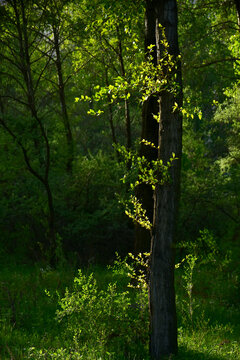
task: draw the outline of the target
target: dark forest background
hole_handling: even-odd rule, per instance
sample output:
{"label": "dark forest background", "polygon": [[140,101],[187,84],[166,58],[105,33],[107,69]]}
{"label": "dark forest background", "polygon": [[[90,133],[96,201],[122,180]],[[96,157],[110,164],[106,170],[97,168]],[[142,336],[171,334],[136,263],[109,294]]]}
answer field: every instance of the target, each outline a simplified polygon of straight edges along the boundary
{"label": "dark forest background", "polygon": [[[123,78],[130,86],[134,71],[144,58],[144,4],[140,1],[133,3],[129,2],[87,1],[76,2],[72,1],[9,1],[1,5],[1,35],[0,40],[1,62],[0,66],[1,156],[0,202],[1,256],[3,260],[11,253],[17,261],[30,260],[34,262],[47,259],[47,249],[61,246],[66,257],[85,264],[90,258],[96,262],[113,259],[115,251],[123,254],[133,250],[134,237],[133,226],[125,215],[121,200],[127,197],[127,185],[119,181],[125,174],[125,166],[112,144],[126,145],[127,149],[138,150],[141,130],[141,106],[137,91],[132,90],[128,98],[114,91]],[[207,229],[222,243],[235,242],[239,239],[239,73],[239,29],[237,11],[232,1],[222,1],[219,7],[216,2],[180,1],[179,6],[179,33],[182,62],[184,97],[184,128],[181,197],[178,237],[180,241],[194,241],[198,236],[200,230]]]}

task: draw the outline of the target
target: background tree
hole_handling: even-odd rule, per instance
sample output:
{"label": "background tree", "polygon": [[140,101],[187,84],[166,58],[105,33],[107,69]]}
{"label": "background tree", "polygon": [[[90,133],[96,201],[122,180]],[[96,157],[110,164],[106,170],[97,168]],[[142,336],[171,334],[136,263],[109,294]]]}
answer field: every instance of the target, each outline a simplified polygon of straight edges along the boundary
{"label": "background tree", "polygon": [[[44,20],[42,25],[42,29],[35,28],[36,33],[42,31],[44,44],[46,44],[45,49],[41,49],[42,54],[49,60],[50,64],[55,66],[57,77],[57,82],[53,76],[47,79],[52,82],[50,83],[57,89],[61,106],[61,110],[60,111],[63,123],[67,149],[66,164],[67,171],[71,174],[73,165],[74,155],[74,141],[69,116],[69,110],[67,105],[66,90],[67,83],[73,74],[73,71],[69,73],[70,64],[65,64],[70,62],[70,54],[73,50],[74,46],[70,39],[70,17],[68,12],[69,10],[67,6],[70,1],[55,1],[38,3],[39,12]],[[47,80],[46,75],[45,78]]]}
{"label": "background tree", "polygon": [[[199,230],[205,228],[211,229],[220,240],[224,235],[221,230],[223,221],[226,225],[230,234],[235,226],[234,221],[230,219],[227,205],[224,200],[219,202],[223,193],[221,187],[225,181],[218,173],[215,161],[225,155],[226,147],[222,145],[227,141],[225,129],[212,121],[218,104],[224,102],[230,93],[226,88],[235,88],[235,84],[238,80],[238,29],[236,11],[233,1],[223,1],[219,8],[219,2],[200,1],[194,2],[184,1],[179,4],[179,12],[180,46],[182,51],[183,65],[184,97],[184,108],[193,115],[184,114],[182,177],[180,216],[178,228],[178,237],[187,241],[197,238]],[[193,55],[189,58],[190,43],[195,50]],[[204,31],[205,35],[204,39],[198,35]],[[207,17],[203,15],[203,10],[208,13]],[[203,25],[202,30],[195,32],[196,27],[200,30]],[[197,116],[201,108],[201,116]],[[202,48],[206,49],[200,52]]]}
{"label": "background tree", "polygon": [[[53,257],[55,246],[55,219],[52,193],[49,181],[49,174],[51,162],[50,157],[50,145],[45,123],[43,117],[39,115],[38,105],[39,106],[38,94],[41,83],[42,74],[46,67],[47,63],[39,63],[39,54],[36,50],[36,43],[40,40],[31,32],[32,24],[36,22],[36,18],[30,18],[30,14],[32,3],[25,3],[22,1],[14,0],[5,4],[3,18],[5,22],[1,24],[3,31],[1,38],[1,42],[5,50],[3,57],[4,61],[2,74],[6,77],[11,86],[12,91],[8,91],[0,96],[18,104],[17,110],[17,114],[8,113],[8,109],[11,109],[8,103],[4,110],[0,119],[0,124],[18,146],[21,151],[28,171],[42,184],[47,196],[48,214],[48,228],[47,232],[48,244],[50,248],[50,257]],[[21,115],[25,108],[29,113],[28,121],[26,126],[28,133],[28,137],[22,136],[21,131],[24,127],[24,119]]]}

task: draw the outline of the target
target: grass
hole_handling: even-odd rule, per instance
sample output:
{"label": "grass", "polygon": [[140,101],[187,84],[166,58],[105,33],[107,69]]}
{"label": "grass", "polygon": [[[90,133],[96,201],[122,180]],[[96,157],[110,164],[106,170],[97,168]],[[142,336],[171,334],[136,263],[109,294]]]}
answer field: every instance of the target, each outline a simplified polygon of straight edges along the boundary
{"label": "grass", "polygon": [[57,343],[57,338],[59,330],[59,326],[54,319],[56,310],[56,303],[45,295],[44,289],[49,289],[53,292],[58,291],[63,293],[65,287],[71,283],[74,276],[73,271],[68,270],[63,272],[57,271],[53,271],[48,268],[43,269],[39,266],[28,266],[16,265],[1,269],[0,276],[0,355],[0,359],[26,359],[26,350],[32,346],[41,346],[51,345],[52,342]]}
{"label": "grass", "polygon": [[[124,271],[113,272],[105,268],[96,266],[90,269],[85,269],[84,274],[88,275],[93,271],[99,288],[104,291],[102,300],[96,300],[92,308],[87,305],[86,309],[87,313],[79,318],[76,310],[73,318],[66,316],[67,320],[60,323],[56,321],[56,312],[59,299],[63,297],[67,286],[71,295],[73,291],[73,280],[77,275],[76,269],[67,268],[56,270],[38,265],[31,266],[15,264],[2,266],[0,276],[0,360],[46,359],[123,360],[148,360],[148,349],[146,331],[147,322],[144,317],[142,324],[135,314],[135,310],[128,302],[136,301],[135,294],[136,290],[130,290],[128,301],[120,295],[126,288],[127,281]],[[234,260],[223,266],[219,266],[220,262],[213,265],[198,266],[194,269],[192,294],[193,302],[193,312],[192,319],[188,312],[188,297],[184,287],[183,272],[181,268],[176,271],[176,287],[177,297],[179,354],[170,359],[183,360],[233,360],[240,359],[240,306],[239,302],[240,288],[239,269]],[[105,325],[103,315],[104,301],[117,315],[105,313],[109,317]],[[89,337],[88,329],[89,325],[88,321],[94,321],[99,330],[93,332],[93,336]],[[109,282],[118,282],[117,289],[108,297],[108,286]],[[86,292],[86,304],[92,301],[93,295],[91,286]],[[142,326],[142,337],[140,333],[133,334],[134,328]],[[129,314],[131,318],[129,323],[124,313],[131,308]],[[77,342],[80,337],[86,339],[80,346]],[[83,330],[81,337],[76,331],[77,327]],[[50,297],[46,295],[45,288],[51,293]],[[35,347],[31,356],[28,350]],[[85,315],[88,320],[82,322]],[[115,299],[112,303],[111,296]],[[117,325],[118,329],[113,328]]]}

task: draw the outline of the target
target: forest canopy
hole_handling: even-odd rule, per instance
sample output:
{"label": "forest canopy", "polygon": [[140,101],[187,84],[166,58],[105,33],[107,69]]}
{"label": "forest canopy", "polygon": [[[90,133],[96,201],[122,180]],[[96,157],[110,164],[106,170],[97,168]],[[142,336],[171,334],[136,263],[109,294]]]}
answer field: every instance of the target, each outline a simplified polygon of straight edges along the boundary
{"label": "forest canopy", "polygon": [[[107,250],[106,258],[110,259],[116,250],[125,253],[133,248],[133,229],[124,213],[124,208],[118,200],[126,197],[126,186],[119,181],[124,175],[124,165],[113,144],[137,151],[141,132],[141,84],[136,85],[136,77],[144,60],[144,2],[72,1],[7,1],[1,3],[1,34],[0,38],[1,54],[0,76],[1,86],[0,100],[1,110],[1,232],[5,250],[10,253],[16,250],[36,261],[46,256],[46,249],[56,236],[60,240],[66,253],[77,252],[79,260],[85,262],[91,257],[100,257],[101,249]],[[182,1],[178,3],[179,21],[179,37],[182,65],[184,98],[183,113],[184,120],[181,201],[179,228],[179,238],[195,238],[201,229],[206,228],[213,230],[217,237],[238,237],[239,226],[238,201],[239,196],[238,177],[238,119],[237,115],[238,93],[238,55],[239,32],[237,12],[233,1],[222,1],[220,6],[208,1]],[[221,224],[223,220],[225,224],[224,233]]]}

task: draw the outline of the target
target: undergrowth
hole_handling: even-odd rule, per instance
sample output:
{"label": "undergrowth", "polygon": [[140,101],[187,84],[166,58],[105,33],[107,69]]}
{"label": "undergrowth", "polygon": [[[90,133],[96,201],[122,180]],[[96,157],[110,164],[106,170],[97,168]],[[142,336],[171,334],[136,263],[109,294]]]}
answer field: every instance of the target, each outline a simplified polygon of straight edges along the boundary
{"label": "undergrowth", "polygon": [[[95,266],[77,271],[67,267],[56,270],[47,267],[33,266],[23,266],[5,267],[1,269],[0,278],[0,359],[23,360],[23,359],[100,360],[111,359],[148,360],[148,308],[147,289],[143,273],[139,272],[139,266],[135,267],[132,257],[122,260],[118,257],[113,266],[106,268]],[[235,262],[213,251],[211,261],[204,261],[197,252],[192,251],[192,257],[186,257],[176,271],[176,288],[177,298],[179,354],[171,359],[184,360],[234,360],[240,358],[240,317],[239,294],[240,289],[239,270]],[[204,248],[204,234],[203,234],[200,242]],[[138,263],[144,262],[144,258],[138,258]],[[140,277],[140,282],[135,279]]]}

